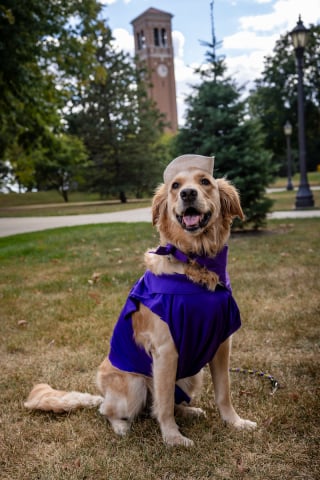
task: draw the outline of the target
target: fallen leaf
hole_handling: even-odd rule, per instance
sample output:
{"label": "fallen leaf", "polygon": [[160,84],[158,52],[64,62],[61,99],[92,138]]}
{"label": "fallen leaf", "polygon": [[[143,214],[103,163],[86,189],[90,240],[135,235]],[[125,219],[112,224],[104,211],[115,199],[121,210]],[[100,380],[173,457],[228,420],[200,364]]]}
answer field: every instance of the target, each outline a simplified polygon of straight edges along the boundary
{"label": "fallen leaf", "polygon": [[299,394],[296,392],[290,392],[288,395],[290,399],[296,402],[299,400]]}
{"label": "fallen leaf", "polygon": [[271,425],[273,421],[273,417],[269,417],[265,419],[262,423],[263,426],[267,428]]}
{"label": "fallen leaf", "polygon": [[241,395],[253,396],[254,394],[254,392],[245,390],[240,390],[239,393]]}
{"label": "fallen leaf", "polygon": [[91,298],[95,301],[97,305],[101,303],[100,295],[97,293],[93,292],[89,292],[88,294],[90,298]]}
{"label": "fallen leaf", "polygon": [[17,325],[20,326],[26,326],[27,325],[27,321],[25,320],[21,320],[17,322]]}
{"label": "fallen leaf", "polygon": [[247,473],[249,470],[247,466],[246,468],[241,457],[239,457],[236,459],[236,463],[238,471],[242,474]]}
{"label": "fallen leaf", "polygon": [[91,286],[92,285],[96,283],[100,280],[101,274],[102,273],[94,272],[91,277],[92,278],[88,280],[88,282]]}

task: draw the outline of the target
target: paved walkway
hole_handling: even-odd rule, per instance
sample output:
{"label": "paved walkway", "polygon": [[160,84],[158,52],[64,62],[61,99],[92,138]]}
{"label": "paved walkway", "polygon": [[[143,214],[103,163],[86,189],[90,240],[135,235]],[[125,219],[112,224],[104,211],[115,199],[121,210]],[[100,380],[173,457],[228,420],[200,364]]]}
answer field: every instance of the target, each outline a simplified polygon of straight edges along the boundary
{"label": "paved walkway", "polygon": [[[276,193],[283,192],[287,191],[287,188],[283,187],[277,187],[275,188],[267,188],[266,191],[268,193]],[[320,186],[318,185],[314,186],[313,184],[310,188],[312,189],[310,190],[315,190],[319,191],[320,190]],[[297,187],[295,187],[294,189],[295,193],[297,191]]]}
{"label": "paved walkway", "polygon": [[[143,208],[117,212],[96,214],[58,216],[38,217],[28,217],[0,218],[0,237],[3,237],[17,234],[44,230],[62,227],[68,227],[91,224],[98,224],[120,222],[151,222],[151,207]],[[296,211],[274,212],[268,215],[268,218],[273,219],[311,218],[316,217],[320,218],[320,210],[308,210],[302,211],[298,210]]]}

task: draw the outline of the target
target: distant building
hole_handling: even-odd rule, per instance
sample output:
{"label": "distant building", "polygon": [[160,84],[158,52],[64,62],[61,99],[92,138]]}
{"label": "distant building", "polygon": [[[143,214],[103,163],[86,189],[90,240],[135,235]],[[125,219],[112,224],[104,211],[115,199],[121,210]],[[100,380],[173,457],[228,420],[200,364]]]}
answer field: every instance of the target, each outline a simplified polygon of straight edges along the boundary
{"label": "distant building", "polygon": [[174,69],[174,55],[173,51],[171,23],[172,15],[154,8],[150,8],[131,22],[134,31],[135,53],[141,61],[145,62],[147,68],[149,72],[152,86],[148,89],[150,97],[155,101],[161,113],[165,114],[166,120],[170,124],[169,131],[176,132],[178,127],[177,116],[176,91]]}

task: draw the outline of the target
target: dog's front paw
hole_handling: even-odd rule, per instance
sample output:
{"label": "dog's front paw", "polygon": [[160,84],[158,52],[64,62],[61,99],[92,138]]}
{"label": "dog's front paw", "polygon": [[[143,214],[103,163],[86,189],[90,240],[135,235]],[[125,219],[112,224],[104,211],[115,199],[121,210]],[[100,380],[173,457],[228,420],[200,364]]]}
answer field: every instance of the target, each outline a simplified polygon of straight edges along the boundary
{"label": "dog's front paw", "polygon": [[184,436],[179,433],[174,433],[176,434],[163,434],[163,439],[165,443],[169,446],[181,446],[190,447],[194,446],[194,442],[190,439]]}
{"label": "dog's front paw", "polygon": [[219,282],[219,276],[214,272],[207,270],[206,268],[200,267],[193,261],[185,267],[185,271],[186,275],[192,282],[200,284],[204,286],[211,291],[215,291],[216,286]]}
{"label": "dog's front paw", "polygon": [[111,425],[115,433],[120,436],[125,436],[128,432],[129,431],[131,426],[130,422],[126,420],[116,419],[109,419]]}
{"label": "dog's front paw", "polygon": [[231,425],[238,429],[251,430],[255,429],[257,427],[257,423],[252,421],[240,418],[233,423]]}

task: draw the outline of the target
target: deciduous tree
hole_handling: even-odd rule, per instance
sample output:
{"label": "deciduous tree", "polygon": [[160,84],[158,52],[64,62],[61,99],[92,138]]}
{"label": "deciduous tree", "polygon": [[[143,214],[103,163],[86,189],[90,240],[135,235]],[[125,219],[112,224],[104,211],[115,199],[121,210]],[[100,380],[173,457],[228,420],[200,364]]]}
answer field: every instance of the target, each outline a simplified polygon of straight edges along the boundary
{"label": "deciduous tree", "polygon": [[[87,81],[90,72],[95,70],[95,51],[93,47],[97,27],[102,26],[98,16],[101,7],[96,0],[85,0],[81,2],[74,0],[27,0],[2,0],[0,8],[0,158],[3,163],[8,160],[14,165],[19,163],[19,171],[16,176],[23,182],[25,178],[29,186],[33,183],[30,178],[31,172],[35,172],[35,166],[32,162],[34,158],[48,149],[48,139],[56,134],[56,145],[64,129],[62,120],[63,110],[74,90]],[[21,169],[23,164],[26,168],[25,173]],[[45,163],[47,157],[42,159]]]}
{"label": "deciduous tree", "polygon": [[139,195],[150,191],[159,177],[161,166],[157,160],[158,149],[158,143],[163,131],[163,123],[161,115],[146,94],[146,73],[133,63],[132,59],[128,55],[114,49],[111,42],[111,35],[110,31],[103,31],[98,39],[97,50],[98,68],[95,75],[87,86],[82,88],[74,105],[74,110],[68,119],[71,132],[82,138],[89,153],[92,167],[88,175],[91,189],[98,191],[101,195],[118,194],[123,202],[126,197],[125,192],[131,191]]}
{"label": "deciduous tree", "polygon": [[[280,173],[286,174],[286,143],[283,128],[285,123],[288,119],[293,127],[292,144],[294,156],[297,161],[298,155],[297,81],[294,51],[289,33],[286,33],[277,41],[272,55],[266,57],[261,78],[257,79],[249,99],[250,113],[253,118],[257,118],[261,122],[265,137],[264,146],[273,153],[273,163],[280,165]],[[319,153],[320,147],[320,25],[310,25],[309,38],[304,54],[304,79],[305,113],[306,142],[308,169],[313,170],[320,161]]]}

